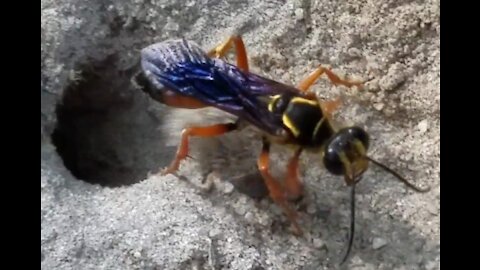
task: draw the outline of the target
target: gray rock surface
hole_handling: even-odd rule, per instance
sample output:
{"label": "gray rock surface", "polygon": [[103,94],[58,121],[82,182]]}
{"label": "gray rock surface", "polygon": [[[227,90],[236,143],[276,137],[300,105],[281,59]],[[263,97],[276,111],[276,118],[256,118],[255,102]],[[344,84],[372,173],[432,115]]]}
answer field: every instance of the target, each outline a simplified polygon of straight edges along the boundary
{"label": "gray rock surface", "polygon": [[[218,139],[192,140],[192,158],[183,163],[180,173],[183,177],[149,175],[168,164],[173,155],[182,127],[193,122],[225,118],[212,111],[195,112],[169,109],[154,102],[131,86],[130,77],[137,68],[140,49],[154,42],[185,36],[208,50],[234,32],[243,33],[253,71],[286,83],[295,84],[319,64],[330,65],[338,73],[370,80],[363,92],[333,86],[323,79],[313,89],[325,98],[343,95],[344,105],[334,117],[339,125],[357,124],[365,127],[372,137],[371,155],[394,168],[418,185],[429,185],[433,190],[426,194],[412,193],[385,172],[376,168],[369,171],[357,188],[356,238],[350,259],[343,268],[350,269],[440,269],[439,218],[439,136],[440,63],[439,48],[439,1],[214,1],[210,0],[192,1],[164,0],[148,1],[62,1],[42,0],[41,67],[41,127],[42,145],[41,168],[41,237],[42,269],[335,269],[345,249],[349,220],[349,193],[341,178],[328,175],[315,155],[305,155],[300,166],[307,190],[300,215],[305,236],[299,239],[290,233],[283,213],[268,199],[255,200],[233,187],[245,180],[243,175],[250,174],[249,183],[255,183],[254,165],[259,143],[248,131],[233,133]],[[284,171],[284,162],[292,154],[284,149],[274,148],[274,172],[280,176]],[[382,239],[382,247],[378,249],[378,239]]]}

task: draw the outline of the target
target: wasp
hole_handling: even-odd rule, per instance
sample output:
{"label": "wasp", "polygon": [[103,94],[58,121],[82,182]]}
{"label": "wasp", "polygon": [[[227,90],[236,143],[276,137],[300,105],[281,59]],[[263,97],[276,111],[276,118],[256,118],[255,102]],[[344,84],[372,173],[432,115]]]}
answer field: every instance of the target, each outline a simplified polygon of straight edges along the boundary
{"label": "wasp", "polygon": [[[355,184],[359,182],[371,162],[390,173],[410,188],[418,192],[427,192],[430,188],[422,189],[415,186],[391,169],[367,155],[370,142],[368,132],[357,126],[338,128],[332,124],[331,115],[339,106],[340,100],[321,100],[309,89],[324,73],[334,85],[342,85],[348,87],[362,87],[365,82],[342,79],[328,68],[320,66],[307,76],[295,87],[284,84],[250,72],[245,46],[241,36],[233,35],[210,51],[203,51],[195,42],[182,39],[165,41],[148,46],[141,51],[141,71],[135,75],[136,84],[153,99],[166,105],[178,108],[194,109],[213,107],[234,115],[237,121],[206,126],[196,126],[183,129],[180,142],[175,157],[169,166],[162,171],[162,175],[175,173],[179,168],[181,161],[188,157],[189,137],[210,137],[217,136],[240,129],[246,124],[253,127],[261,134],[262,146],[257,161],[258,169],[268,190],[270,198],[282,208],[292,225],[296,234],[301,235],[302,231],[297,221],[299,214],[288,204],[302,196],[304,187],[298,172],[300,155],[305,151],[319,154],[325,168],[334,175],[343,176],[347,186],[351,186],[351,221],[348,248],[342,263],[346,260],[353,244],[355,208]],[[272,144],[290,145],[294,150],[287,166],[285,179],[282,183],[273,178],[269,171],[269,152]],[[234,47],[236,54],[236,65],[225,60],[225,54]]]}

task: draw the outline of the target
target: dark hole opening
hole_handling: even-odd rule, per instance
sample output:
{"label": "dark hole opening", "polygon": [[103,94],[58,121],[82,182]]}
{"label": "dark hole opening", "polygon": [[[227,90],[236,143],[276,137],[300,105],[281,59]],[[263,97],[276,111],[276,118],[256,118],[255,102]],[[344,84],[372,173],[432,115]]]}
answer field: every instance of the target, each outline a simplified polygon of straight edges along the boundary
{"label": "dark hole opening", "polygon": [[107,186],[129,185],[144,180],[149,172],[156,172],[165,165],[172,156],[172,150],[164,146],[162,135],[158,129],[161,120],[158,113],[148,110],[150,101],[147,96],[133,87],[130,80],[137,68],[129,70],[118,70],[115,59],[110,58],[103,62],[89,65],[82,68],[78,80],[74,81],[65,90],[62,102],[56,107],[57,119],[57,125],[52,135],[52,140],[65,165],[75,177],[82,180]]}

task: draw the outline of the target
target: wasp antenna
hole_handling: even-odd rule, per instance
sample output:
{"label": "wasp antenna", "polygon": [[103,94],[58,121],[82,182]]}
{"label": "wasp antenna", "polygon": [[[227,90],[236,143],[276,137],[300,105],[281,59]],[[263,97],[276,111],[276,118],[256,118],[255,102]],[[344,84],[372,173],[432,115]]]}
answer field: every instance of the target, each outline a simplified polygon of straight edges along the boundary
{"label": "wasp antenna", "polygon": [[424,188],[423,189],[416,186],[409,182],[404,178],[396,172],[385,165],[367,156],[366,158],[370,161],[376,165],[380,167],[386,171],[390,173],[394,176],[399,180],[412,189],[418,192],[424,193],[430,191],[430,187]]}
{"label": "wasp antenna", "polygon": [[354,238],[355,226],[355,183],[351,186],[350,207],[351,207],[350,224],[349,239],[346,253],[343,258],[339,265],[341,265],[346,261],[349,256],[353,243]]}

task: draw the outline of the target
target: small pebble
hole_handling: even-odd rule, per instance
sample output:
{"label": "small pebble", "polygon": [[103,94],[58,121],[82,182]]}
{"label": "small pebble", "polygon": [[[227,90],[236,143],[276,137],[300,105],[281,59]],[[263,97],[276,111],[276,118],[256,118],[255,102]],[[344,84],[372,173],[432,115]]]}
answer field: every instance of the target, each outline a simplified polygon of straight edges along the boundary
{"label": "small pebble", "polygon": [[437,265],[435,261],[431,261],[427,263],[426,262],[425,268],[428,270],[432,270],[437,269],[437,267],[436,269]]}
{"label": "small pebble", "polygon": [[223,190],[225,194],[229,194],[233,192],[234,188],[233,184],[232,184],[229,182],[224,182],[224,185]]}
{"label": "small pebble", "polygon": [[178,31],[180,28],[179,24],[175,23],[177,22],[172,21],[168,21],[166,25],[164,26],[164,30],[169,31]]}
{"label": "small pebble", "polygon": [[247,212],[245,215],[245,219],[250,222],[253,222],[254,220],[254,214],[251,212]]}
{"label": "small pebble", "polygon": [[372,242],[372,248],[375,250],[379,249],[387,245],[387,241],[385,239],[381,238],[377,238],[379,237],[375,238],[374,238]]}
{"label": "small pebble", "polygon": [[273,9],[267,9],[264,11],[267,16],[270,17],[274,16],[275,14],[275,10]]}
{"label": "small pebble", "polygon": [[297,237],[293,235],[292,234],[289,238],[290,243],[295,246],[299,245],[300,243],[298,237]]}
{"label": "small pebble", "polygon": [[368,91],[369,92],[379,92],[381,90],[380,88],[378,79],[374,79],[365,83],[365,87]]}
{"label": "small pebble", "polygon": [[352,48],[350,48],[347,50],[348,54],[352,57],[360,57],[362,53],[361,52],[358,48],[350,47]]}
{"label": "small pebble", "polygon": [[316,207],[313,205],[308,205],[306,210],[308,214],[315,214],[316,212]]}
{"label": "small pebble", "polygon": [[428,120],[424,119],[425,120],[420,121],[417,126],[418,130],[423,134],[424,133],[428,130],[429,126]]}
{"label": "small pebble", "polygon": [[385,116],[390,117],[394,115],[395,114],[395,110],[387,107],[388,108],[385,108],[383,112],[385,115]]}
{"label": "small pebble", "polygon": [[298,20],[302,20],[304,17],[304,13],[303,9],[299,8],[298,7],[295,11],[295,18]]}
{"label": "small pebble", "polygon": [[325,245],[324,241],[319,238],[314,238],[313,241],[313,246],[316,248],[321,248],[325,246]]}
{"label": "small pebble", "polygon": [[235,212],[240,215],[242,216],[246,214],[245,213],[247,212],[246,206],[244,205],[239,205],[235,208]]}
{"label": "small pebble", "polygon": [[214,238],[221,234],[221,230],[217,228],[213,228],[215,229],[210,230],[208,234],[210,238]]}
{"label": "small pebble", "polygon": [[270,224],[271,223],[271,219],[270,221],[269,217],[262,215],[258,218],[258,222],[263,226],[266,226]]}
{"label": "small pebble", "polygon": [[373,106],[376,110],[381,111],[384,107],[384,103],[374,103]]}
{"label": "small pebble", "polygon": [[407,77],[406,77],[404,69],[404,65],[397,63],[391,66],[388,71],[386,75],[379,80],[379,86],[381,90],[388,91],[393,91],[405,81]]}

